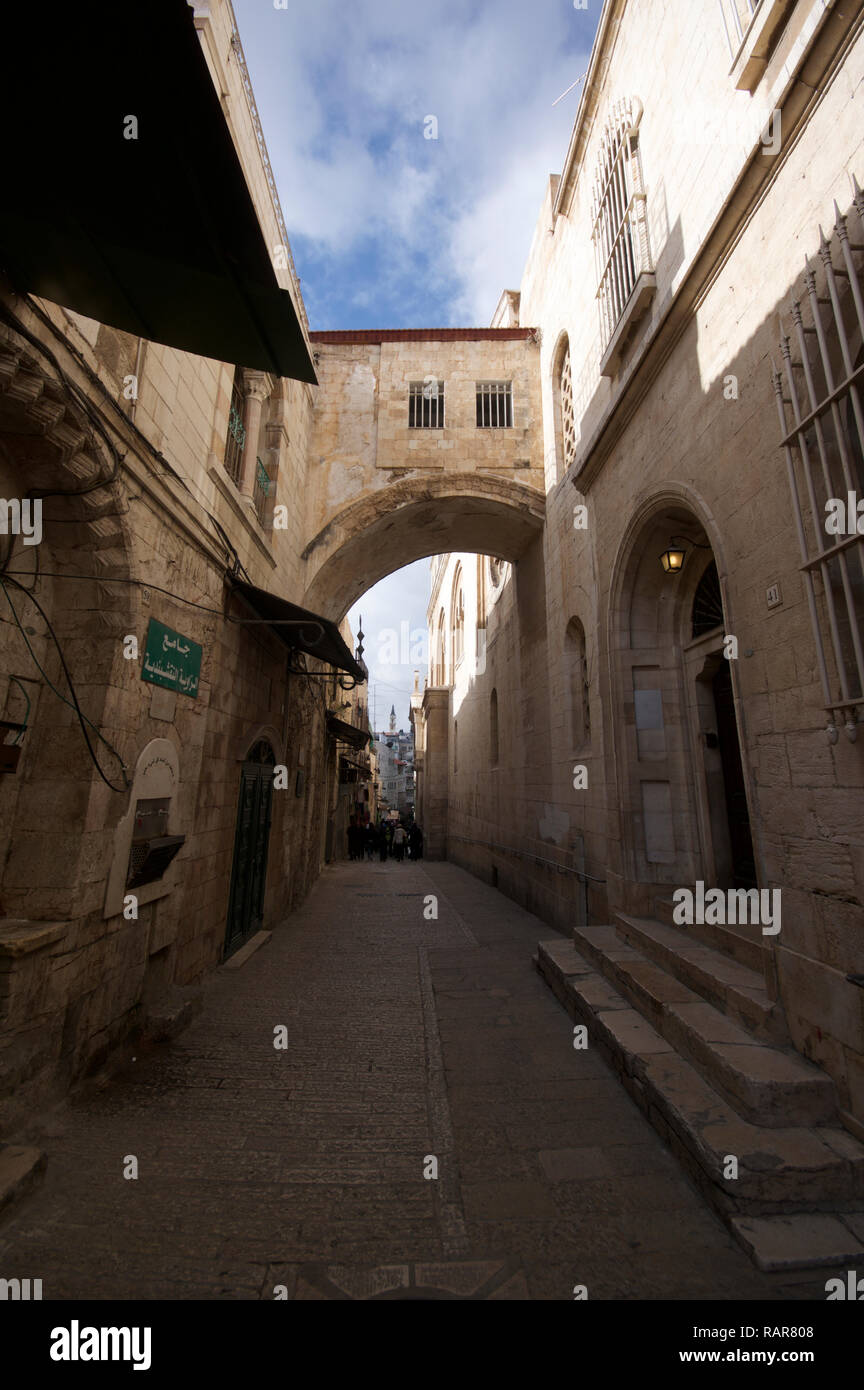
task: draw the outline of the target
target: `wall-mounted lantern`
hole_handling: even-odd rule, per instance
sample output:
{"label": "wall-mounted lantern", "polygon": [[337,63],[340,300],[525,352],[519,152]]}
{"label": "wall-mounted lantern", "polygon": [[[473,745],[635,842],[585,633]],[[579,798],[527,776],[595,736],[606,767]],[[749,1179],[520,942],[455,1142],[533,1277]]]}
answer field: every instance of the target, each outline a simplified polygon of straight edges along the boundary
{"label": "wall-mounted lantern", "polygon": [[660,561],[663,568],[666,573],[679,573],[683,567],[687,552],[685,548],[676,548],[671,546],[659,555]]}
{"label": "wall-mounted lantern", "polygon": [[683,568],[688,552],[688,547],[710,550],[712,546],[687,538],[672,536],[669,541],[669,547],[658,557],[665,572],[675,574],[680,573]]}

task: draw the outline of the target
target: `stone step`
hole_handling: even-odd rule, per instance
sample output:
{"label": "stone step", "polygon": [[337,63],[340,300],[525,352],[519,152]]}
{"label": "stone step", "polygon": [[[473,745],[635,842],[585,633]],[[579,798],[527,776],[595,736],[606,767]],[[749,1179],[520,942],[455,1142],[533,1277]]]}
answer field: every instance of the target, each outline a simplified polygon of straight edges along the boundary
{"label": "stone step", "polygon": [[755,1218],[734,1216],[729,1223],[731,1231],[760,1270],[771,1272],[808,1268],[847,1266],[842,1275],[839,1290],[836,1284],[837,1270],[830,1283],[826,1279],[826,1297],[859,1299],[857,1273],[849,1277],[849,1266],[860,1265],[864,1259],[864,1243],[861,1238],[864,1227],[864,1213],[841,1213],[837,1215],[819,1213],[811,1214]]}
{"label": "stone step", "polygon": [[[687,928],[688,933],[705,944],[718,950],[757,972],[762,971],[765,954],[765,945],[761,936],[749,939],[731,927],[708,924],[694,924]],[[672,918],[676,906],[671,896],[654,898],[654,917],[663,924],[672,927],[678,927]],[[751,927],[750,931],[762,933],[759,927]]]}
{"label": "stone step", "polygon": [[667,926],[654,920],[616,913],[616,928],[626,942],[667,971],[727,1016],[733,1018],[760,1039],[788,1044],[788,1032],[780,1005],[768,996],[762,974],[742,964],[720,951],[692,938],[688,928]]}
{"label": "stone step", "polygon": [[837,1119],[836,1095],[831,1078],[791,1048],[781,1049],[760,1041],[649,958],[623,942],[613,928],[577,929],[575,946],[594,962],[607,981],[678,1051],[704,1074],[709,1083],[749,1122],[774,1127],[821,1124]]}
{"label": "stone step", "polygon": [[[839,1127],[802,1125],[774,1128],[750,1124],[627,1001],[574,950],[568,955],[567,942],[540,943],[535,965],[575,1020],[586,1025],[590,1041],[609,1062],[628,1091],[675,1154],[695,1183],[725,1220],[821,1212],[864,1213],[864,1146]],[[817,1265],[825,1262],[821,1249],[814,1256]],[[805,1252],[800,1267],[811,1266]],[[732,1158],[737,1162],[737,1176],[733,1177]]]}

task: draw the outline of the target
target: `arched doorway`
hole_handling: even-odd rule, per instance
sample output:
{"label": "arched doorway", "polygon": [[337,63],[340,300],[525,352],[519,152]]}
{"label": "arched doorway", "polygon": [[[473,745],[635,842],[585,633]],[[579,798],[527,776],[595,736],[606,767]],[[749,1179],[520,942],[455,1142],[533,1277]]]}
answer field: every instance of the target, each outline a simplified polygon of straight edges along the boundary
{"label": "arched doorway", "polygon": [[[734,661],[727,659],[725,639],[730,630],[721,573],[708,532],[688,505],[669,501],[644,508],[631,527],[619,564],[611,611],[618,717],[616,735],[621,831],[621,874],[626,907],[653,914],[657,901],[675,887],[692,885],[698,880],[722,888],[755,886],[756,868],[736,700],[737,683]],[[671,546],[685,552],[681,568],[666,569],[661,558]]]}
{"label": "arched doorway", "polygon": [[242,766],[239,794],[224,955],[229,956],[263,925],[275,760],[274,750],[268,740],[262,738],[252,748]]}

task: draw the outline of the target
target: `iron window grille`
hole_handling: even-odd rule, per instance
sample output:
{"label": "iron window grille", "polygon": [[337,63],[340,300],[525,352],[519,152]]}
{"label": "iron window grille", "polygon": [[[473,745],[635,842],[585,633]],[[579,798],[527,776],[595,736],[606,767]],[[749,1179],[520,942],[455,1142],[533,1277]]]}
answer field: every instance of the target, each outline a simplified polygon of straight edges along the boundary
{"label": "iron window grille", "polygon": [[599,306],[602,350],[608,346],[642,275],[654,275],[650,256],[638,134],[642,113],[642,103],[634,98],[616,103],[601,141],[592,199],[592,239],[595,250],[598,283],[597,296]]}
{"label": "iron window grille", "polygon": [[745,39],[758,10],[763,0],[721,0],[721,8],[731,55],[734,60]]}
{"label": "iron window grille", "polygon": [[273,483],[259,456],[256,460],[256,473],[253,500],[255,508],[259,521],[264,525],[268,500],[273,487]]}
{"label": "iron window grille", "polygon": [[426,381],[424,382],[411,382],[409,388],[409,428],[444,428],[444,381]]}
{"label": "iron window grille", "polygon": [[243,422],[244,416],[244,400],[238,379],[239,373],[236,372],[232,388],[224,463],[227,473],[237,487],[239,487],[242,473],[242,460],[246,437],[246,430]]}
{"label": "iron window grille", "polygon": [[[855,739],[864,703],[864,536],[858,532],[856,503],[864,494],[864,351],[855,362],[851,341],[864,339],[864,287],[854,254],[864,251],[864,241],[851,242],[847,218],[836,205],[835,239],[820,236],[821,286],[809,257],[805,259],[804,292],[791,303],[792,335],[785,333],[781,318],[781,371],[772,360],[773,380],[804,581],[828,723],[826,731],[831,742],[837,741],[837,719],[843,720],[849,739]],[[846,530],[835,534],[826,527],[834,511],[829,502],[845,509]],[[864,194],[853,178],[855,214],[864,234]]]}
{"label": "iron window grille", "polygon": [[493,381],[476,383],[476,423],[478,427],[489,428],[498,428],[513,427],[512,383],[508,382]]}

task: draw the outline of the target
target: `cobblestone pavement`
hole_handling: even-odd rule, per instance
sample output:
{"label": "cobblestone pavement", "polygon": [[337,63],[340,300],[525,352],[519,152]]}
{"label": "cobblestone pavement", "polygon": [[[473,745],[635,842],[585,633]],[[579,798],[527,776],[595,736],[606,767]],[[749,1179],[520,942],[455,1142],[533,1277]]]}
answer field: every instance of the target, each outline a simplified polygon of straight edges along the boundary
{"label": "cobblestone pavement", "polygon": [[[0,1226],[0,1275],[43,1279],[44,1298],[274,1298],[320,1299],[457,1295],[479,1298],[571,1299],[578,1283],[591,1299],[824,1298],[824,1279],[781,1280],[758,1273],[692,1187],[649,1124],[598,1057],[572,1047],[572,1023],[531,966],[534,948],[551,929],[489,887],[449,863],[331,865],[304,904],[239,971],[218,970],[207,983],[204,1011],[175,1042],[144,1049],[102,1088],[88,1088],[56,1113],[39,1141],[49,1154],[46,1179]],[[438,920],[424,919],[424,898],[438,896]],[[124,1164],[132,1154],[138,1159],[138,1180],[124,1179]],[[274,1048],[274,1028],[287,1027],[287,1049]],[[438,1179],[424,1178],[430,1156],[438,1160]]]}

